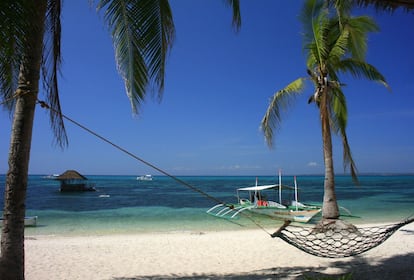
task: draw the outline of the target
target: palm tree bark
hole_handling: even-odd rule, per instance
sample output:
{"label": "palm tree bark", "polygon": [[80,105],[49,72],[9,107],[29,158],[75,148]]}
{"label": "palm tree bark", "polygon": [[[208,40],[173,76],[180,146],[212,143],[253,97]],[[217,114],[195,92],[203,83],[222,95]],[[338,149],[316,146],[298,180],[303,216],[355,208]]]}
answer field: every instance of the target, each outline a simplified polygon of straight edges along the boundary
{"label": "palm tree bark", "polygon": [[27,42],[27,50],[20,66],[18,86],[15,94],[16,98],[9,155],[9,169],[6,176],[5,197],[3,216],[4,218],[2,230],[1,243],[0,274],[2,279],[6,280],[11,279],[15,280],[24,279],[24,229],[25,205],[31,144],[33,122],[37,97],[38,94],[44,30],[44,20],[46,11],[47,1],[43,0],[36,3],[36,11],[30,15],[32,24],[30,35]]}
{"label": "palm tree bark", "polygon": [[339,216],[339,208],[337,202],[335,190],[334,168],[333,161],[332,141],[330,123],[329,117],[328,100],[328,92],[325,88],[321,99],[320,110],[320,115],[322,127],[323,149],[324,161],[325,169],[324,192],[323,204],[322,211],[322,217],[325,219],[337,219]]}

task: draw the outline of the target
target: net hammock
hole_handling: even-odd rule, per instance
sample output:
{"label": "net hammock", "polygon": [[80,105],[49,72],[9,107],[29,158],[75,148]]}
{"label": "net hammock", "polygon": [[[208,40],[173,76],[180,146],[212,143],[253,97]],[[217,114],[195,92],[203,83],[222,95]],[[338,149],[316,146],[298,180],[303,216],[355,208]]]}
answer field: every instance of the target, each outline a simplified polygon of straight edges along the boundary
{"label": "net hammock", "polygon": [[412,216],[396,224],[358,228],[349,224],[343,227],[334,227],[327,224],[320,226],[319,225],[313,228],[290,225],[291,221],[287,221],[274,233],[270,235],[273,237],[278,237],[293,246],[309,254],[320,257],[329,258],[338,258],[355,256],[365,252],[381,244],[400,228],[410,223],[414,222],[414,218]]}

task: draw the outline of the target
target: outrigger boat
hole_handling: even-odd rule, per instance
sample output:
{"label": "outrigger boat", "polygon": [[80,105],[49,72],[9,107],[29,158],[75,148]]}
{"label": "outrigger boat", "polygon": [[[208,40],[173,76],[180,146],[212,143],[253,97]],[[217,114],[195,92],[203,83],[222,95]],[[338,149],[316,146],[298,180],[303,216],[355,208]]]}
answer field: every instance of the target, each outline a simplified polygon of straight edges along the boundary
{"label": "outrigger boat", "polygon": [[[225,204],[218,204],[207,210],[207,213],[216,217],[233,219],[235,218],[244,211],[248,211],[257,214],[265,215],[277,219],[288,220],[297,222],[306,223],[321,211],[321,206],[305,204],[298,201],[298,196],[296,178],[294,176],[294,182],[295,198],[290,204],[282,204],[282,188],[293,188],[289,186],[282,186],[280,171],[279,173],[279,184],[269,185],[258,185],[256,180],[256,185],[251,187],[237,188],[237,195],[238,203],[233,205]],[[278,194],[279,203],[268,199],[272,193],[274,196]]]}

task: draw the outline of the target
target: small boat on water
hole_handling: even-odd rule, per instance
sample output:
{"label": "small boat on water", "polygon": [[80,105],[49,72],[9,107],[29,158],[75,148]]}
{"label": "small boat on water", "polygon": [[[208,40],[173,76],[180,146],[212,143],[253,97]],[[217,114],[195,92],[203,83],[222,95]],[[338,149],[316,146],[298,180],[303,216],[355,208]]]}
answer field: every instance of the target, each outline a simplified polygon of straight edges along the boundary
{"label": "small boat on water", "polygon": [[[238,203],[233,205],[225,204],[219,204],[214,206],[207,211],[207,213],[219,218],[234,218],[244,211],[248,211],[252,213],[263,215],[276,219],[287,220],[304,223],[308,222],[322,210],[320,206],[305,204],[298,201],[296,177],[294,179],[295,186],[294,187],[282,185],[281,180],[281,175],[279,172],[279,184],[269,185],[258,185],[256,180],[256,186],[237,188],[237,197]],[[282,190],[283,188],[295,189],[295,199],[289,203],[282,203]]]}
{"label": "small boat on water", "polygon": [[56,180],[60,175],[61,174],[50,174],[52,175],[47,175],[42,178]]}
{"label": "small boat on water", "polygon": [[[37,220],[38,216],[26,216],[24,220],[24,225],[27,226],[31,226],[35,227],[37,224]],[[3,218],[0,218],[0,223],[2,226],[3,220]]]}
{"label": "small boat on water", "polygon": [[140,181],[152,181],[153,179],[152,175],[147,174],[147,175],[138,176],[136,179]]}

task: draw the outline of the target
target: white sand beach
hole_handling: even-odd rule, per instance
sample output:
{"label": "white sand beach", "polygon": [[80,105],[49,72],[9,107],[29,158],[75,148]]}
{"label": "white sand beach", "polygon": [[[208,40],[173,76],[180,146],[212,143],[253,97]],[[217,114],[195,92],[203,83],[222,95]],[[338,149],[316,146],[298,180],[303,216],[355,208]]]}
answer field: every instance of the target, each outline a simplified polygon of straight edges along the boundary
{"label": "white sand beach", "polygon": [[278,238],[272,238],[261,230],[249,230],[217,232],[179,232],[144,234],[89,236],[26,236],[25,244],[26,256],[26,280],[59,279],[118,279],[232,279],[303,279],[301,275],[316,277],[336,276],[352,272],[353,279],[414,279],[414,223],[403,227],[378,247],[355,257],[332,259],[321,258],[306,254]]}

